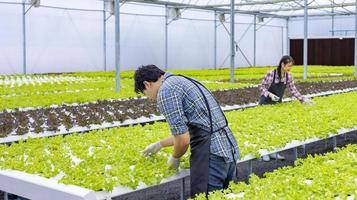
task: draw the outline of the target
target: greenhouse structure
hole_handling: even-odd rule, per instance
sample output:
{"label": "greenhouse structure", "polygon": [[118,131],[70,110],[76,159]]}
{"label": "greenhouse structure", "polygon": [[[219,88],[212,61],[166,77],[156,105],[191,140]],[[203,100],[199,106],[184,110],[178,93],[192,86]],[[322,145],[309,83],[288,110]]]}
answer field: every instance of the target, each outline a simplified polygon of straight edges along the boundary
{"label": "greenhouse structure", "polygon": [[140,199],[342,199],[357,199],[357,41],[357,0],[70,0],[0,0],[0,149],[0,200],[79,200]]}

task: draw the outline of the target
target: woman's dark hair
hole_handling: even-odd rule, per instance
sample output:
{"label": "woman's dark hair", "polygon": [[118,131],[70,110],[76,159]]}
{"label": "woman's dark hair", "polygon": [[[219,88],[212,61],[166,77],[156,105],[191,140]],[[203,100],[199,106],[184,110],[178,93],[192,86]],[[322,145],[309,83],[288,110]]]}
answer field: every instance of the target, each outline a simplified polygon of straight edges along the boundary
{"label": "woman's dark hair", "polygon": [[165,74],[166,73],[154,65],[145,65],[147,66],[142,66],[138,68],[135,72],[134,76],[135,84],[135,92],[138,93],[143,93],[143,92],[145,89],[144,81],[151,82],[156,82],[161,76]]}
{"label": "woman's dark hair", "polygon": [[278,76],[281,81],[281,72],[282,64],[286,64],[285,65],[289,63],[293,63],[294,65],[294,60],[291,56],[287,55],[286,55],[282,57],[277,68]]}

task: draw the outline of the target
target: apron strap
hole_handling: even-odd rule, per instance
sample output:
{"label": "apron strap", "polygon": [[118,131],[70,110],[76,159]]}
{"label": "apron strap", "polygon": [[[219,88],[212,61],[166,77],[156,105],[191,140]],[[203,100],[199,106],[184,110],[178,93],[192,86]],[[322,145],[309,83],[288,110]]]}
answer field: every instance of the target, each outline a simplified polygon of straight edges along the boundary
{"label": "apron strap", "polygon": [[[225,123],[226,123],[225,127],[228,126],[228,122],[225,115],[223,111],[219,105],[218,101],[217,100],[211,92],[211,91],[206,88],[203,84],[194,79],[181,75],[179,75],[190,80],[200,85],[207,90],[209,94],[210,93],[212,97],[215,101],[219,107],[219,111],[220,110],[222,115],[225,119]],[[202,91],[202,95],[206,96],[203,93]]]}
{"label": "apron strap", "polygon": [[[277,72],[278,73],[276,69],[274,71],[273,80],[272,84],[276,83],[275,82]],[[286,83],[285,83],[286,85],[289,79],[288,78],[288,73],[287,72],[285,73],[286,79]],[[280,79],[279,82],[281,81]]]}
{"label": "apron strap", "polygon": [[[193,83],[200,91],[200,92],[204,98],[206,106],[208,110],[210,118],[211,118],[210,107],[208,103],[208,101],[202,90],[198,85],[199,85],[204,88],[207,92],[211,94],[212,98],[214,99],[218,106],[221,113],[225,120],[225,126],[215,131],[214,132],[212,127],[212,133],[220,130],[228,126],[228,122],[226,117],[217,100],[211,92],[211,91],[207,89],[204,85],[196,80],[186,76],[182,75],[170,75],[166,78],[173,76],[179,76],[187,79]],[[212,121],[211,126],[213,126],[213,122]]]}
{"label": "apron strap", "polygon": [[[196,80],[193,79],[185,76],[183,75],[169,75],[166,79],[173,76],[179,76],[185,78],[193,83],[200,91],[200,92],[204,98],[206,106],[207,107],[210,120],[210,124],[211,134],[213,134],[213,133],[221,130],[228,126],[228,122],[226,117],[218,102],[211,92],[201,83]],[[212,120],[210,107],[207,99],[202,90],[198,85],[202,86],[204,88],[210,93],[217,104],[225,120],[226,125],[222,128],[219,129],[215,131],[213,131],[213,124]],[[232,148],[233,158],[233,159],[236,164],[236,160],[234,156],[234,152],[235,152],[233,143],[229,137],[226,131],[224,131],[227,138]],[[274,75],[275,77],[275,74]]]}
{"label": "apron strap", "polygon": [[[210,93],[213,99],[214,99],[218,106],[221,113],[225,119],[225,121],[226,125],[223,127],[213,132],[211,132],[211,134],[215,132],[219,131],[227,127],[228,127],[228,122],[226,117],[218,102],[212,93],[201,83],[196,80],[182,75],[177,75],[183,77],[189,80],[195,84],[199,89],[201,93],[204,97],[205,98],[206,106],[207,106],[210,118],[211,127],[211,131],[213,131],[213,125],[211,117],[210,107],[208,103],[207,99],[200,87],[197,84],[201,85],[204,88]],[[234,156],[235,151],[234,148],[233,142],[231,140],[228,136],[227,132],[224,129],[224,132],[232,148],[232,156],[235,163],[237,162]]]}
{"label": "apron strap", "polygon": [[210,134],[213,134],[213,128],[212,115],[210,111],[211,111],[207,98],[204,94],[204,93],[200,87],[197,85],[199,84],[203,86],[205,88],[204,86],[197,81],[195,81],[195,80],[185,76],[181,75],[169,75],[166,79],[173,76],[180,76],[187,79],[195,85],[199,90],[202,95],[203,96],[207,111],[209,116],[210,126]]}
{"label": "apron strap", "polygon": [[[276,74],[278,73],[276,69],[274,71],[273,79],[273,83],[275,83]],[[286,79],[286,85],[288,81],[288,73],[287,72],[285,73]],[[281,81],[280,79],[279,81]]]}

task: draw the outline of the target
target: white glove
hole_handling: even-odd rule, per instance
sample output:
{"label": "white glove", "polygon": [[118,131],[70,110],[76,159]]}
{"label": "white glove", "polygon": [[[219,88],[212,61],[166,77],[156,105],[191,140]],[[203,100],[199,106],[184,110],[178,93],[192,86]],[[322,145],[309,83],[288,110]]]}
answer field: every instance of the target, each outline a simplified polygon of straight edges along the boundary
{"label": "white glove", "polygon": [[142,152],[143,156],[151,156],[152,154],[156,154],[162,147],[161,143],[159,142],[155,142],[157,143],[153,143],[146,147],[144,151]]}
{"label": "white glove", "polygon": [[273,101],[277,102],[278,100],[279,102],[280,98],[272,93],[269,93],[268,95],[272,100]]}
{"label": "white glove", "polygon": [[167,162],[168,167],[171,169],[178,169],[178,168],[180,164],[180,160],[179,159],[172,156],[170,156]]}
{"label": "white glove", "polygon": [[313,101],[309,99],[308,99],[303,103],[305,103],[310,106],[313,106],[317,104]]}

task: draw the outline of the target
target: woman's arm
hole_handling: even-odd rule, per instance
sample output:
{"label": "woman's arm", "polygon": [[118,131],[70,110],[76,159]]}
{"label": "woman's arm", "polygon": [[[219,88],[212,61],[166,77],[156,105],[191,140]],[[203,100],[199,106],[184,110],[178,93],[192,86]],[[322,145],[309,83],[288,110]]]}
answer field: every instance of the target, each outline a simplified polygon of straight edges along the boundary
{"label": "woman's arm", "polygon": [[289,73],[288,72],[287,77],[288,78],[287,85],[289,90],[292,95],[296,98],[302,103],[306,101],[306,98],[303,96],[301,94],[297,89],[294,83],[292,75]]}

